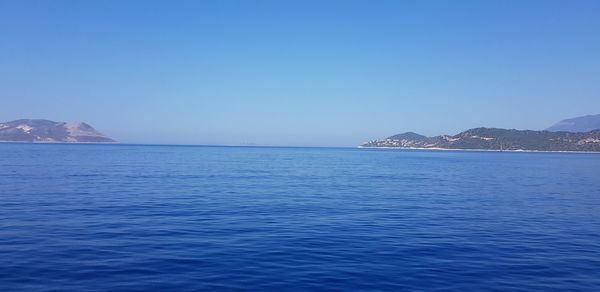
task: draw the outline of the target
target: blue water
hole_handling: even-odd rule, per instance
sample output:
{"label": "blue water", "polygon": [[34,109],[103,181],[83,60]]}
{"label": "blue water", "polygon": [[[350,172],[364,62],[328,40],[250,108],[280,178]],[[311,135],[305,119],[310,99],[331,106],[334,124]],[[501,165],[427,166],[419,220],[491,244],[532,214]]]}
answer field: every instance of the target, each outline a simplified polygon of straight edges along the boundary
{"label": "blue water", "polygon": [[600,154],[583,154],[414,151],[317,148],[188,147],[177,146],[1,144],[0,155],[0,291],[95,291],[148,290],[171,291],[214,290],[449,290],[559,290],[600,291]]}

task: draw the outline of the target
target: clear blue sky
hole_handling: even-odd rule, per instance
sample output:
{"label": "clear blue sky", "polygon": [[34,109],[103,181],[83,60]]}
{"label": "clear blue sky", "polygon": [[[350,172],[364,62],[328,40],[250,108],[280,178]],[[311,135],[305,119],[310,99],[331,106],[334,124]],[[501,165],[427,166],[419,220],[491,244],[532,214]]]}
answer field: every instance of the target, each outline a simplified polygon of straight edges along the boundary
{"label": "clear blue sky", "polygon": [[85,121],[122,142],[146,143],[295,145],[352,146],[364,141],[411,130],[427,135],[454,134],[464,129],[481,126],[526,129],[542,129],[563,118],[600,113],[600,1],[530,1],[526,0],[478,1],[329,1],[325,0],[271,1],[126,1],[0,0],[0,121],[24,118],[44,118],[59,121]]}

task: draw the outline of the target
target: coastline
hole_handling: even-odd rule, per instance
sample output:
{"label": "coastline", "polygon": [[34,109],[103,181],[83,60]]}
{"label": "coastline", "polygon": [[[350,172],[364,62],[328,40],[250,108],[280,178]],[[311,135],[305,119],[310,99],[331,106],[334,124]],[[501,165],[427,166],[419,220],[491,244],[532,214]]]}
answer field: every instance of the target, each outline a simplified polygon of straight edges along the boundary
{"label": "coastline", "polygon": [[600,151],[562,151],[540,150],[532,150],[518,149],[514,150],[484,149],[461,149],[441,148],[433,147],[429,148],[421,147],[382,147],[360,146],[339,147],[317,146],[282,146],[260,145],[227,145],[179,144],[144,144],[112,142],[74,142],[52,141],[0,141],[0,144],[65,144],[69,145],[86,144],[115,145],[133,145],[156,146],[178,146],[191,147],[195,146],[210,147],[233,147],[268,148],[346,148],[350,149],[354,148],[363,149],[403,150],[415,150],[438,151],[452,151],[475,152],[500,152],[523,153],[568,153],[575,154],[579,153],[586,154],[600,154]]}
{"label": "coastline", "polygon": [[576,154],[579,153],[596,154],[600,154],[600,152],[594,151],[562,151],[540,150],[526,150],[522,149],[512,150],[485,149],[459,149],[443,148],[439,148],[431,147],[433,148],[415,147],[379,147],[361,146],[357,146],[357,148],[366,149],[374,149],[397,150],[417,150],[440,151],[455,151],[478,152],[503,152],[526,153],[572,153]]}
{"label": "coastline", "polygon": [[1,141],[0,139],[0,144],[4,143],[9,144],[121,144],[118,142],[76,142],[56,141]]}

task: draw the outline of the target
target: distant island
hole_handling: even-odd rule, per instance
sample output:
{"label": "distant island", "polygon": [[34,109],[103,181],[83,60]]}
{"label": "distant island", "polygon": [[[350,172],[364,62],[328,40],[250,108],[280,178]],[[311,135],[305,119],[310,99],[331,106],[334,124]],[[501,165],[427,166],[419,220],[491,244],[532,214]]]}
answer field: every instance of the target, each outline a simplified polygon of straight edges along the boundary
{"label": "distant island", "polygon": [[558,132],[556,131],[579,132],[587,132],[595,130],[600,128],[600,114],[595,115],[589,115],[563,120],[557,123],[546,129],[547,131]]}
{"label": "distant island", "polygon": [[69,123],[65,122],[56,122],[48,120],[36,119],[22,119],[9,122],[0,123],[0,142],[23,142],[46,143],[55,143],[59,142],[66,143],[114,143],[116,141],[102,134],[86,123],[80,122]]}
{"label": "distant island", "polygon": [[488,128],[481,127],[467,130],[453,136],[447,135],[428,137],[412,132],[408,132],[383,139],[370,141],[359,146],[362,147],[405,148],[463,150],[536,151],[577,151],[600,152],[600,115],[594,115],[564,120],[543,131]]}

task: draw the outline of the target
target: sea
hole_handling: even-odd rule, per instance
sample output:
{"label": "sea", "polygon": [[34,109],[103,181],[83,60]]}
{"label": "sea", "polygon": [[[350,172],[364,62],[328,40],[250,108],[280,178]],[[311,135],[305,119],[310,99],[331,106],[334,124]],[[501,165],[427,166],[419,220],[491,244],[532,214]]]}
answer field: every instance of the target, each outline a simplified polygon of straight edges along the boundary
{"label": "sea", "polygon": [[172,146],[148,145],[0,144],[0,291],[456,291],[600,291],[600,154],[580,153],[535,153],[329,148]]}

